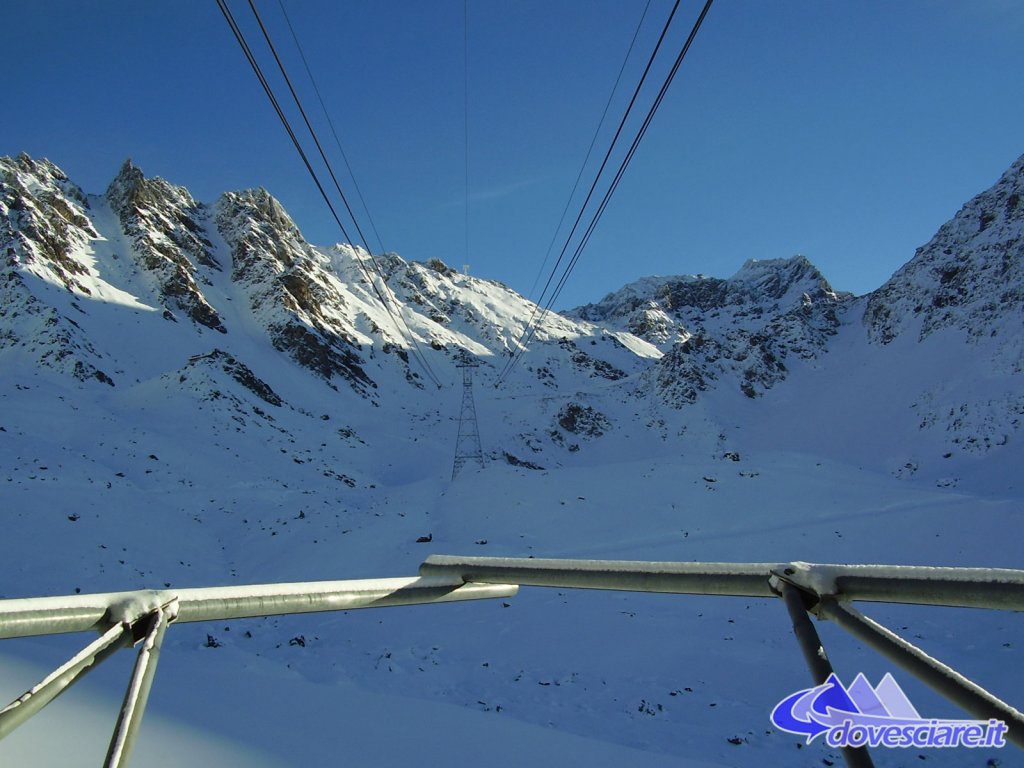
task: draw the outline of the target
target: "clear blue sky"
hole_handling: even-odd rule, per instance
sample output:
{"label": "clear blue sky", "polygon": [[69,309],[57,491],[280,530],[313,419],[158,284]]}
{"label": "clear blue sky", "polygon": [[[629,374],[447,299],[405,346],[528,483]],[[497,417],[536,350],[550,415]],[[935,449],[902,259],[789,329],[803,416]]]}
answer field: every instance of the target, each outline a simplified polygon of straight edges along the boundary
{"label": "clear blue sky", "polygon": [[[650,273],[731,276],[745,260],[807,255],[839,289],[862,293],[875,289],[973,195],[990,185],[1024,150],[1024,4],[1013,0],[858,0],[718,0],[558,305],[575,307]],[[284,0],[386,248],[416,261],[436,257],[529,294],[644,5],[644,0],[469,0],[469,252],[466,256],[464,220],[463,0]],[[0,13],[5,31],[0,153],[50,157],[88,192],[101,192],[129,155],[145,172],[188,187],[196,198],[211,203],[222,191],[263,185],[282,201],[312,243],[342,240],[213,0],[170,2],[8,2]],[[343,170],[276,0],[257,2],[338,170]],[[645,60],[672,3],[653,0],[637,45]],[[268,73],[274,68],[243,0],[229,2]],[[702,3],[686,0],[668,41],[673,56]],[[639,76],[641,55],[625,71],[629,91]],[[624,89],[613,103],[612,114],[620,115],[629,96]]]}

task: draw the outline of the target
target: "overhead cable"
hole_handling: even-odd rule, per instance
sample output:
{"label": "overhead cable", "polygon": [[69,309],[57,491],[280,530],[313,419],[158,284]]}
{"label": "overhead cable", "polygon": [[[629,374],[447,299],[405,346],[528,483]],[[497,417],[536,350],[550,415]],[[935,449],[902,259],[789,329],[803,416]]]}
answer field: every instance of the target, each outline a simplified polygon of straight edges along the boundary
{"label": "overhead cable", "polygon": [[303,63],[307,75],[319,102],[324,117],[329,127],[340,155],[344,163],[363,210],[366,215],[371,229],[375,235],[377,244],[381,253],[385,252],[385,248],[353,170],[321,93],[306,57],[304,51],[286,10],[283,0],[278,0],[279,6],[296,48]]}
{"label": "overhead cable", "polygon": [[517,342],[518,349],[513,352],[503,368],[496,382],[497,387],[505,380],[524,353],[528,344],[558,297],[579,259],[647,130],[682,62],[689,50],[714,0],[707,0],[646,115],[612,181],[609,185],[555,287],[541,310],[540,305],[566,253],[578,226],[581,221],[607,163],[668,30],[679,4],[677,0],[663,30],[627,109],[572,229],[569,234],[532,315]]}
{"label": "overhead cable", "polygon": [[[288,74],[253,0],[247,1],[256,20],[309,132],[330,175],[336,190],[341,198],[356,228],[366,252],[380,279],[388,299],[382,296],[371,276],[367,272],[357,253],[356,260],[384,308],[398,327],[399,333],[406,337],[418,362],[437,387],[441,388],[441,383],[430,367],[415,336],[407,323],[396,298],[390,288],[383,270],[373,253],[343,190],[326,155]],[[395,303],[396,312],[392,312],[389,299]],[[405,328],[404,334],[401,327]]]}
{"label": "overhead cable", "polygon": [[592,154],[602,127],[609,112],[614,97],[618,90],[624,71],[634,49],[637,38],[647,15],[652,0],[648,0],[638,22],[632,38],[601,116],[596,127],[584,159],[567,200],[558,223],[554,231],[543,261],[532,284],[527,297],[531,298],[546,267],[559,233],[561,230]]}
{"label": "overhead cable", "polygon": [[676,0],[662,30],[612,139],[571,229],[565,240],[557,259],[528,320],[515,344],[517,348],[506,362],[495,383],[496,388],[503,382],[525,352],[526,346],[533,337],[548,312],[548,306],[544,299],[560,266],[575,233],[585,213],[597,186],[620,137],[665,39],[681,1]]}
{"label": "overhead cable", "polygon": [[[382,282],[384,291],[398,307],[397,316],[382,293],[357,252],[355,260],[384,309],[396,324],[401,335],[406,336],[414,355],[429,378],[440,389],[442,384],[430,367],[415,336],[409,327],[388,284],[383,270],[375,259],[356,217],[338,181],[333,169],[311,124],[266,28],[252,0],[247,0],[250,8],[271,51],[296,105],[357,231],[367,254]],[[217,0],[218,5],[290,137],[305,166],[346,240],[351,243],[357,242],[351,238],[293,130],[290,123],[232,14],[225,0]]]}
{"label": "overhead cable", "polygon": [[549,309],[557,299],[587,244],[634,155],[681,64],[687,53],[713,1],[708,0],[694,25],[669,74],[662,85],[656,98],[631,145],[600,205],[575,251],[548,304]]}
{"label": "overhead cable", "polygon": [[469,210],[470,206],[469,161],[469,19],[468,0],[464,0],[463,16],[464,48],[463,52],[464,76],[464,184],[465,203],[464,210],[465,263],[469,265],[470,243],[470,215]]}
{"label": "overhead cable", "polygon": [[294,131],[253,54],[245,38],[226,3],[226,0],[216,0],[219,7],[235,37],[270,101],[278,117],[285,129],[317,188],[346,239],[351,242],[350,237],[314,170]]}

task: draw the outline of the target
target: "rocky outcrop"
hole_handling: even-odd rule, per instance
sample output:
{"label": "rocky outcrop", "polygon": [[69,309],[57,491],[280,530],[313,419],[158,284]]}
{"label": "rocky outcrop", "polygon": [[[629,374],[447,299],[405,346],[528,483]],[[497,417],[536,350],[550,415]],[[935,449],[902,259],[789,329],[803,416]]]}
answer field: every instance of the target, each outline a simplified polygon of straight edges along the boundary
{"label": "rocky outcrop", "polygon": [[180,310],[193,322],[221,333],[228,332],[220,316],[205,297],[199,283],[204,280],[200,269],[219,270],[220,266],[212,252],[212,245],[204,231],[203,224],[208,217],[207,209],[193,199],[186,189],[174,186],[159,178],[146,179],[141,171],[128,159],[106,191],[106,200],[118,218],[125,234],[132,244],[132,254],[168,312]]}
{"label": "rocky outcrop", "polygon": [[724,332],[730,329],[756,330],[789,313],[810,308],[837,309],[849,303],[851,295],[834,291],[826,279],[806,257],[797,256],[792,258],[747,262],[732,278],[724,279],[701,276],[649,277],[628,285],[598,302],[575,309],[570,314],[583,320],[626,330],[666,350],[697,332]]}
{"label": "rocky outcrop", "polygon": [[666,354],[641,377],[638,392],[653,395],[674,409],[695,402],[701,392],[722,386],[734,387],[753,399],[787,377],[787,360],[814,361],[827,351],[828,340],[837,333],[842,314],[852,303],[852,295],[834,291],[822,274],[803,256],[783,260],[749,261],[729,280],[703,277],[646,278],[606,297],[602,302],[575,310],[574,314],[588,320],[623,328],[661,348]]}
{"label": "rocky outcrop", "polygon": [[606,416],[593,408],[576,402],[570,402],[560,409],[556,417],[557,424],[567,432],[578,436],[589,437],[602,437],[611,427],[611,422]]}
{"label": "rocky outcrop", "polygon": [[993,186],[972,199],[884,285],[870,295],[864,317],[869,339],[876,344],[888,344],[901,334],[912,333],[921,340],[941,329],[954,329],[974,340],[1003,333],[1019,336],[1024,326],[1024,159],[1022,155]]}
{"label": "rocky outcrop", "polygon": [[94,381],[114,387],[115,380],[101,368],[103,356],[97,351],[75,322],[41,300],[25,285],[23,276],[12,270],[4,270],[0,275],[0,353],[7,351],[11,353],[25,355],[39,366],[59,372],[82,382]]}
{"label": "rocky outcrop", "polygon": [[217,205],[216,225],[231,250],[232,263],[231,278],[246,290],[253,315],[266,330],[274,347],[330,383],[336,377],[343,379],[361,394],[369,394],[377,386],[364,369],[359,344],[354,335],[351,321],[345,311],[348,304],[337,281],[323,267],[324,257],[316,252],[302,237],[294,223],[277,201],[264,189],[224,194]]}
{"label": "rocky outcrop", "polygon": [[15,158],[0,158],[0,253],[7,268],[22,268],[67,289],[88,295],[90,291],[81,279],[89,274],[88,269],[74,254],[98,235],[87,215],[88,201],[80,189],[69,181],[64,172],[46,160],[35,161],[23,154]]}
{"label": "rocky outcrop", "polygon": [[183,383],[187,380],[197,371],[218,371],[226,374],[238,384],[265,402],[276,407],[280,407],[284,404],[282,398],[247,366],[230,354],[219,349],[215,349],[208,353],[191,357],[184,368],[179,372],[179,381]]}
{"label": "rocky outcrop", "polygon": [[[41,279],[40,290],[55,286],[73,295],[90,296],[90,270],[80,257],[80,253],[97,233],[87,215],[89,201],[61,170],[47,160],[36,161],[23,154],[16,158],[0,157],[0,351],[27,356],[40,366],[63,373],[83,382],[92,380],[110,385],[115,382],[101,367],[101,357],[75,321],[39,297],[26,282],[26,274]],[[70,307],[77,306],[72,298]]]}

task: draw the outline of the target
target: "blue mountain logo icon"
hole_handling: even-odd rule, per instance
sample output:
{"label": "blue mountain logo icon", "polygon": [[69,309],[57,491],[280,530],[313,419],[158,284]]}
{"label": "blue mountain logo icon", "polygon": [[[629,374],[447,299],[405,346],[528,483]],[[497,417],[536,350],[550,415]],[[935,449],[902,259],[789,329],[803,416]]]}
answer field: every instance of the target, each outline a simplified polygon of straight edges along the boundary
{"label": "blue mountain logo icon", "polygon": [[833,747],[858,746],[911,747],[1001,747],[1005,745],[1006,724],[1002,721],[951,720],[922,718],[893,677],[887,672],[877,686],[872,686],[861,672],[847,688],[833,672],[822,685],[799,691],[785,698],[776,705],[770,716],[772,723],[783,731],[803,736],[808,744],[824,733],[826,743]]}

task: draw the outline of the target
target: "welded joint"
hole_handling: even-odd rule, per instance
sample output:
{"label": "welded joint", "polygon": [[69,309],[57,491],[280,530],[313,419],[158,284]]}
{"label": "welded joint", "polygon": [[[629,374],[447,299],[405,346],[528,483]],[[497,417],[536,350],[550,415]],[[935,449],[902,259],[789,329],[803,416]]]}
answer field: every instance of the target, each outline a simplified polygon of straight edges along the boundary
{"label": "welded joint", "polygon": [[176,597],[141,617],[131,624],[132,640],[131,644],[136,645],[143,640],[147,640],[147,647],[151,647],[150,640],[157,625],[162,623],[166,626],[174,622],[178,615],[179,609],[179,601]]}
{"label": "welded joint", "polygon": [[177,616],[177,597],[174,593],[163,590],[143,590],[126,594],[124,598],[110,604],[97,624],[97,629],[102,632],[118,625],[133,627],[141,619],[174,602],[174,615]]}
{"label": "welded joint", "polygon": [[[818,617],[818,607],[822,598],[826,596],[838,597],[834,582],[827,584],[816,583],[806,577],[810,570],[809,563],[795,562],[770,571],[769,586],[776,595],[783,599],[783,585],[788,585],[799,591],[805,609]],[[823,586],[832,588],[823,592],[819,589]]]}
{"label": "welded joint", "polygon": [[128,645],[135,645],[146,637],[154,621],[159,621],[161,614],[169,625],[179,616],[179,601],[177,596],[172,593],[164,591],[151,590],[133,594],[125,599],[111,604],[108,608],[99,624],[101,630],[120,625],[130,632]]}
{"label": "welded joint", "polygon": [[786,580],[804,591],[817,596],[831,595],[836,597],[841,591],[837,578],[843,574],[843,567],[809,563],[801,561],[793,561],[782,568],[782,574]]}

